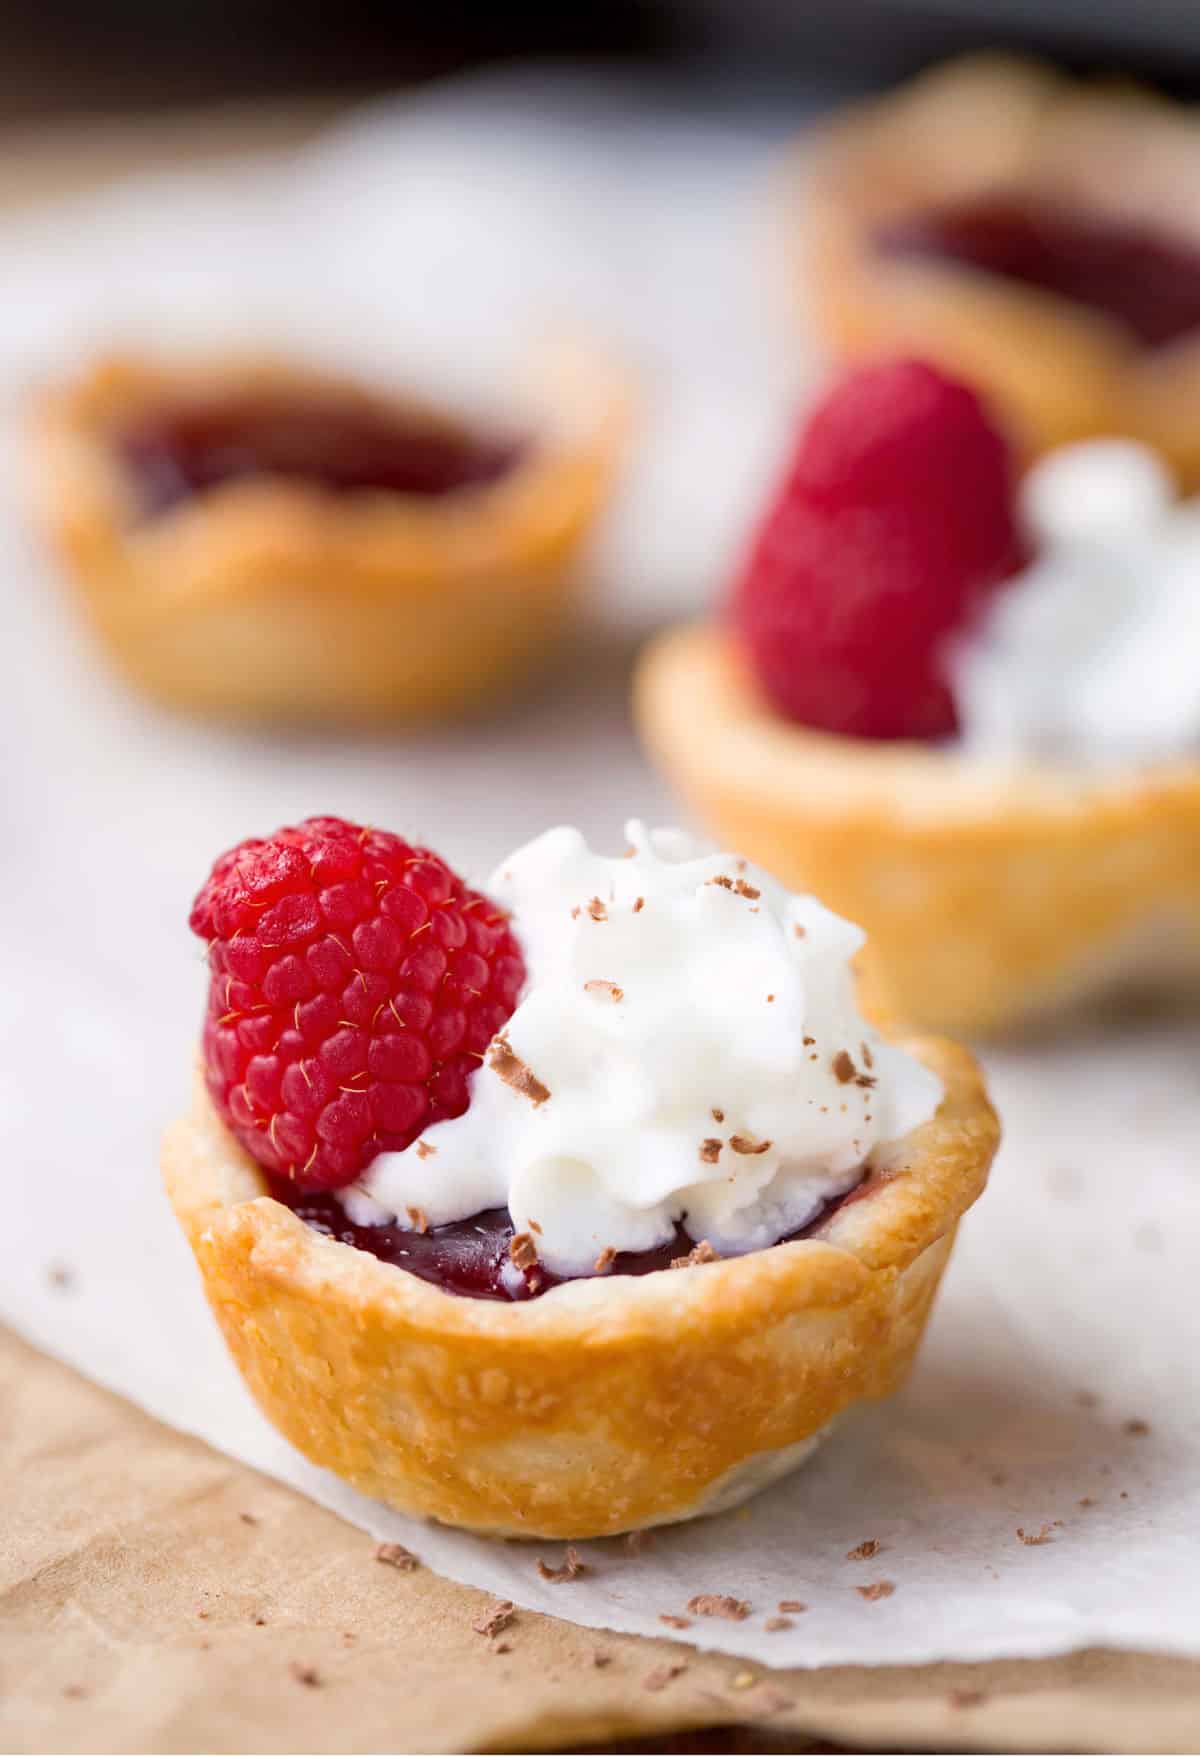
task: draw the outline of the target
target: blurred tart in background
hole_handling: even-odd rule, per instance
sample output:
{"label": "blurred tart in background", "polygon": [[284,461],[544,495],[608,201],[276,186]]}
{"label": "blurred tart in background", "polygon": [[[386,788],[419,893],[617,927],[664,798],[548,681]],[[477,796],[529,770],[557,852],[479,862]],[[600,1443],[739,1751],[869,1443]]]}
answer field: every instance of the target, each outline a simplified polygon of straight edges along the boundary
{"label": "blurred tart in background", "polygon": [[1009,449],[972,391],[922,363],[907,361],[856,369],[808,420],[721,620],[667,632],[643,656],[635,693],[645,744],[718,837],[867,930],[861,964],[866,1002],[875,1015],[965,1035],[1001,1033],[1124,992],[1200,994],[1200,517],[1195,503],[1179,502],[1162,460],[1132,441],[1090,441],[1049,454],[1017,487]]}
{"label": "blurred tart in background", "polygon": [[1136,437],[1160,450],[1186,484],[1200,483],[1200,210],[1194,193],[1200,173],[1200,124],[1187,109],[1141,90],[1074,83],[1035,63],[985,55],[950,63],[890,96],[851,107],[802,149],[789,199],[789,240],[820,331],[843,360],[909,350],[966,377],[990,397],[1022,447],[1034,453],[1083,437],[1111,434]]}
{"label": "blurred tart in background", "polygon": [[476,426],[414,398],[381,394],[338,375],[275,359],[228,357],[174,361],[108,357],[41,397],[34,414],[34,486],[37,508],[97,635],[126,677],[153,696],[182,710],[253,720],[420,721],[458,713],[510,688],[551,651],[567,620],[584,547],[606,499],[628,421],[629,389],[610,363],[581,349],[556,348],[539,359],[524,400],[531,412],[512,431]]}

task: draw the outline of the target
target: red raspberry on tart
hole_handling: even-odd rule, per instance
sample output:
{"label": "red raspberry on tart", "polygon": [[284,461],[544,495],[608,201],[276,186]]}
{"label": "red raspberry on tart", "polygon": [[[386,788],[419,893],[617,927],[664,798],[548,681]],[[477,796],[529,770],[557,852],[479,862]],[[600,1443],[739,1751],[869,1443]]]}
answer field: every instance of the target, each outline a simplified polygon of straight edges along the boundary
{"label": "red raspberry on tart", "polygon": [[840,379],[806,423],[733,592],[731,615],[758,681],[776,708],[802,724],[847,735],[877,738],[935,738],[954,734],[958,720],[941,665],[947,639],[967,625],[983,597],[1025,561],[1016,519],[1013,466],[1008,447],[973,390],[920,361],[908,360],[867,366]]}
{"label": "red raspberry on tart", "polygon": [[267,838],[246,840],[217,860],[191,911],[190,926],[209,944],[210,992],[202,1040],[207,1089],[223,1122],[260,1167],[304,1190],[333,1189],[352,1183],[378,1153],[410,1146],[424,1128],[467,1109],[470,1075],[515,1007],[524,977],[524,960],[502,912],[434,854],[388,832],[331,817],[314,817]]}

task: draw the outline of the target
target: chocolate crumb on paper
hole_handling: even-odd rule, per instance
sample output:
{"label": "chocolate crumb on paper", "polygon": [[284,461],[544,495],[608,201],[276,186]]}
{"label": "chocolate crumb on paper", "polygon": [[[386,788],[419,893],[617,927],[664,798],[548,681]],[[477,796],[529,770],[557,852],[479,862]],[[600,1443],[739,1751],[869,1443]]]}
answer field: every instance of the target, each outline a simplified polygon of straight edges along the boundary
{"label": "chocolate crumb on paper", "polygon": [[509,1244],[509,1256],[514,1266],[521,1271],[534,1267],[538,1261],[537,1249],[533,1238],[527,1230],[514,1234]]}
{"label": "chocolate crumb on paper", "polygon": [[406,1574],[418,1569],[420,1565],[418,1558],[401,1544],[393,1542],[379,1544],[375,1551],[375,1560]]}
{"label": "chocolate crumb on paper", "polygon": [[723,1145],[723,1143],[719,1138],[709,1137],[702,1141],[699,1148],[699,1157],[701,1162],[711,1164],[718,1162]]}
{"label": "chocolate crumb on paper", "polygon": [[803,1601],[792,1599],[779,1600],[777,1607],[780,1613],[786,1615],[797,1614],[805,1612],[808,1606]]}
{"label": "chocolate crumb on paper", "polygon": [[894,1582],[887,1580],[881,1580],[871,1584],[854,1588],[866,1601],[873,1602],[888,1598],[894,1594],[896,1588]]}
{"label": "chocolate crumb on paper", "polygon": [[681,1630],[692,1627],[692,1622],[690,1618],[671,1613],[660,1613],[658,1618],[660,1622],[669,1627]]}
{"label": "chocolate crumb on paper", "polygon": [[745,1620],[751,1614],[751,1606],[749,1602],[727,1594],[697,1594],[687,1603],[687,1609],[694,1615],[737,1621]]}
{"label": "chocolate crumb on paper", "polygon": [[491,1639],[511,1626],[515,1619],[514,1604],[509,1600],[497,1600],[472,1625],[473,1631],[487,1638]]}
{"label": "chocolate crumb on paper", "polygon": [[587,1573],[589,1569],[580,1557],[577,1549],[572,1545],[568,1545],[565,1551],[563,1563],[559,1568],[550,1567],[543,1559],[538,1558],[536,1565],[539,1576],[545,1581],[551,1583],[560,1583],[570,1581]]}
{"label": "chocolate crumb on paper", "polygon": [[549,1090],[514,1052],[505,1033],[500,1031],[493,1040],[488,1053],[488,1064],[501,1080],[521,1095],[529,1098],[535,1109],[551,1097]]}
{"label": "chocolate crumb on paper", "polygon": [[878,1539],[866,1539],[847,1552],[845,1559],[852,1561],[856,1561],[872,1558],[879,1553],[882,1546]]}
{"label": "chocolate crumb on paper", "polygon": [[1028,1531],[1023,1527],[1017,1527],[1016,1536],[1024,1546],[1040,1546],[1051,1543],[1053,1539],[1053,1526],[1049,1523],[1043,1523],[1037,1531]]}
{"label": "chocolate crumb on paper", "polygon": [[708,1240],[700,1240],[687,1255],[672,1259],[669,1266],[672,1270],[689,1268],[714,1262],[720,1260],[719,1255]]}
{"label": "chocolate crumb on paper", "polygon": [[768,1151],[773,1143],[769,1139],[756,1143],[751,1137],[740,1134],[734,1134],[730,1139],[729,1144],[735,1153],[745,1156],[754,1156],[762,1154]]}
{"label": "chocolate crumb on paper", "polygon": [[642,1688],[650,1692],[659,1692],[666,1688],[671,1682],[685,1671],[687,1667],[683,1661],[658,1666],[645,1675],[642,1681]]}
{"label": "chocolate crumb on paper", "polygon": [[429,1229],[429,1221],[423,1209],[416,1206],[408,1205],[405,1210],[412,1229],[425,1236]]}

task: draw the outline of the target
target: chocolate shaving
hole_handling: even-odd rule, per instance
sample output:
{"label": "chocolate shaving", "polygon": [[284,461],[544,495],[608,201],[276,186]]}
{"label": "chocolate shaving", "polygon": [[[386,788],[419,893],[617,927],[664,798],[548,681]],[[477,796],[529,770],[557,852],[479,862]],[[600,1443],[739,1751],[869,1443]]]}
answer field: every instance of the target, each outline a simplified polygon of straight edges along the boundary
{"label": "chocolate shaving", "polygon": [[886,1580],[881,1580],[868,1585],[855,1587],[856,1591],[867,1601],[877,1601],[890,1597],[896,1589],[893,1582]]}
{"label": "chocolate shaving", "polygon": [[622,1001],[624,997],[624,990],[614,982],[602,979],[590,979],[584,983],[585,992],[606,994],[615,1003]]}
{"label": "chocolate shaving", "polygon": [[691,1627],[692,1623],[690,1618],[670,1613],[660,1613],[658,1620],[663,1624],[672,1628],[682,1630]]}
{"label": "chocolate shaving", "polygon": [[521,1271],[534,1267],[538,1261],[537,1246],[529,1232],[524,1231],[514,1234],[509,1245],[509,1256],[514,1266]]}
{"label": "chocolate shaving", "polygon": [[422,1235],[426,1234],[429,1229],[428,1219],[423,1209],[411,1205],[406,1207],[406,1213],[412,1228]]}
{"label": "chocolate shaving", "polygon": [[864,1064],[869,1072],[874,1066],[874,1061],[872,1053],[868,1044],[864,1042],[860,1044],[860,1056]]}
{"label": "chocolate shaving", "polygon": [[871,1558],[880,1552],[881,1544],[877,1539],[866,1539],[850,1550],[844,1558],[854,1561]]}
{"label": "chocolate shaving", "polygon": [[743,1621],[751,1614],[751,1606],[747,1601],[723,1594],[698,1594],[689,1601],[687,1607],[692,1614],[707,1617],[713,1617],[736,1621]]}
{"label": "chocolate shaving", "polygon": [[521,1095],[529,1097],[535,1109],[550,1098],[550,1091],[514,1052],[504,1032],[500,1032],[494,1039],[489,1049],[488,1064],[501,1080]]}
{"label": "chocolate shaving", "polygon": [[642,1688],[650,1692],[660,1692],[687,1669],[686,1664],[682,1662],[660,1665],[651,1671],[643,1678]]}
{"label": "chocolate shaving", "polygon": [[739,879],[735,883],[734,888],[737,894],[752,901],[760,898],[761,894],[759,889],[749,884],[743,879]]}
{"label": "chocolate shaving", "polygon": [[381,1543],[375,1550],[376,1561],[392,1567],[403,1573],[409,1573],[418,1569],[420,1565],[419,1559],[400,1543]]}
{"label": "chocolate shaving", "polygon": [[594,1271],[598,1274],[605,1272],[615,1259],[617,1253],[614,1246],[609,1245],[604,1247],[594,1262]]}
{"label": "chocolate shaving", "polygon": [[789,1617],[782,1615],[777,1615],[768,1618],[764,1623],[764,1631],[769,1632],[784,1631],[793,1627],[794,1623]]}
{"label": "chocolate shaving", "polygon": [[832,1069],[838,1081],[843,1084],[849,1083],[855,1079],[857,1070],[851,1056],[843,1048],[834,1057],[832,1063]]}
{"label": "chocolate shaving", "polygon": [[700,1240],[687,1255],[672,1259],[670,1263],[670,1269],[683,1269],[706,1264],[721,1259],[708,1240]]}
{"label": "chocolate shaving", "polygon": [[714,1106],[710,1112],[713,1119],[719,1123],[723,1123],[725,1119],[725,1114],[724,1110]]}
{"label": "chocolate shaving", "polygon": [[632,912],[635,914],[639,912],[644,908],[645,900],[643,896],[639,896],[635,900],[632,907]]}
{"label": "chocolate shaving", "polygon": [[717,875],[707,881],[711,885],[719,886],[732,892],[734,887],[734,881],[726,875]]}
{"label": "chocolate shaving", "polygon": [[731,1138],[729,1143],[733,1151],[741,1155],[759,1155],[769,1150],[772,1144],[770,1140],[755,1142],[750,1137],[736,1133]]}
{"label": "chocolate shaving", "polygon": [[1042,1546],[1053,1541],[1053,1526],[1048,1523],[1043,1523],[1037,1532],[1027,1531],[1022,1527],[1017,1528],[1016,1534],[1021,1543],[1027,1546]]}
{"label": "chocolate shaving", "polygon": [[540,1557],[536,1564],[538,1574],[545,1581],[551,1583],[568,1582],[588,1572],[588,1567],[581,1559],[576,1548],[571,1544],[566,1548],[562,1567],[552,1568]]}
{"label": "chocolate shaving", "polygon": [[421,1138],[416,1144],[416,1154],[418,1158],[423,1159],[436,1154],[437,1149]]}
{"label": "chocolate shaving", "polygon": [[514,1605],[510,1600],[498,1600],[491,1605],[488,1611],[472,1624],[473,1630],[484,1637],[491,1639],[512,1625],[515,1619]]}
{"label": "chocolate shaving", "polygon": [[777,1607],[780,1612],[786,1614],[793,1614],[804,1613],[807,1609],[807,1605],[799,1600],[788,1599],[780,1600]]}
{"label": "chocolate shaving", "polygon": [[604,922],[608,920],[607,906],[599,897],[594,897],[587,903],[587,913],[594,922]]}
{"label": "chocolate shaving", "polygon": [[716,1163],[719,1159],[723,1144],[719,1138],[709,1137],[702,1141],[699,1148],[699,1157],[702,1162],[710,1164]]}

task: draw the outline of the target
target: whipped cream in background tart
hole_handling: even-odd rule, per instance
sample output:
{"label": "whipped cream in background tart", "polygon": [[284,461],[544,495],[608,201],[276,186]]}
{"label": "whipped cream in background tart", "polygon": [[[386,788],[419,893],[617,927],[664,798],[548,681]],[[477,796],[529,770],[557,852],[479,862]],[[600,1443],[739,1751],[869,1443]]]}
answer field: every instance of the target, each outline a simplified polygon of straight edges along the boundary
{"label": "whipped cream in background tart", "polygon": [[826,1202],[855,1185],[872,1148],[930,1119],[942,1093],[935,1075],[866,1024],[856,1004],[851,963],[864,935],[810,897],[791,895],[764,872],[729,854],[704,851],[686,835],[629,824],[627,857],[601,857],[574,828],[551,829],[503,862],[485,888],[507,913],[526,960],[527,980],[518,1006],[473,1079],[467,1112],[436,1124],[403,1152],[382,1152],[341,1200],[357,1224],[397,1219],[416,1211],[433,1226],[506,1204],[517,1230],[532,1234],[539,1260],[559,1274],[587,1274],[607,1254],[654,1249],[672,1237],[677,1224],[724,1255],[760,1249],[802,1228]]}
{"label": "whipped cream in background tart", "polygon": [[1200,501],[1176,501],[1171,476],[1154,452],[1132,441],[1112,439],[1066,446],[1042,458],[1021,484],[1018,507],[1034,555],[1029,567],[990,597],[982,622],[951,648],[948,662],[967,755],[1090,765],[1167,761],[1200,751]]}

